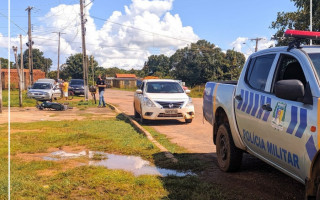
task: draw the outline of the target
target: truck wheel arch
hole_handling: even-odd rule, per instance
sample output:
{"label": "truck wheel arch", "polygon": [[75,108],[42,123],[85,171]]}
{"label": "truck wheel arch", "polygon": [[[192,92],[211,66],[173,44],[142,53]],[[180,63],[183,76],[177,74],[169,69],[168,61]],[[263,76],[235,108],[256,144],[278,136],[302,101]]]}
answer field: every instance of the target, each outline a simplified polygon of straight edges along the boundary
{"label": "truck wheel arch", "polygon": [[225,111],[222,107],[218,107],[215,112],[214,120],[213,133],[213,141],[215,145],[216,143],[216,138],[219,126],[222,124],[229,124],[229,121],[227,115]]}
{"label": "truck wheel arch", "polygon": [[313,160],[311,165],[310,172],[310,177],[307,181],[306,179],[306,197],[313,196],[317,195],[317,187],[320,183],[320,151],[319,149]]}

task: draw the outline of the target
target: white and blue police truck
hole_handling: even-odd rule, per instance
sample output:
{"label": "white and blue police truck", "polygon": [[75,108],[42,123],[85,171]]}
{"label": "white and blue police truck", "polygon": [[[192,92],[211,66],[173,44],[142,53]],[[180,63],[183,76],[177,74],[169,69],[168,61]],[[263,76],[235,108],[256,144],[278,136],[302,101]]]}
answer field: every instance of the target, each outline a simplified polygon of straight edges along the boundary
{"label": "white and blue police truck", "polygon": [[213,141],[216,146],[218,165],[222,171],[233,171],[238,170],[241,164],[243,152],[247,152],[255,156],[278,169],[302,183],[306,185],[306,198],[310,197],[320,199],[320,78],[320,46],[305,46],[300,43],[306,39],[320,39],[320,33],[303,31],[287,30],[284,35],[295,38],[287,47],[274,47],[254,53],[247,60],[238,81],[233,83],[207,82],[203,98],[203,114],[206,121],[213,125]]}

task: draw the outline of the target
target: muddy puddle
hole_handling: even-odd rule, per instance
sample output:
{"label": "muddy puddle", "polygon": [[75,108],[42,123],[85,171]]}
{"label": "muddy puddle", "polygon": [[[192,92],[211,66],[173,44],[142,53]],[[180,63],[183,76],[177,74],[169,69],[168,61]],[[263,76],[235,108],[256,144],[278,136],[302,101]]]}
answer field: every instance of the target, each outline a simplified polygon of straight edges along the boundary
{"label": "muddy puddle", "polygon": [[108,169],[123,170],[131,172],[136,176],[145,175],[153,175],[162,176],[162,177],[171,175],[180,177],[190,175],[192,176],[196,174],[188,171],[186,172],[181,172],[174,170],[156,167],[157,166],[152,166],[150,162],[142,159],[141,157],[135,156],[131,156],[111,154],[103,152],[93,151],[82,151],[78,153],[70,153],[60,150],[61,151],[52,152],[47,156],[43,157],[44,160],[55,161],[63,160],[67,159],[83,157],[88,157],[89,159],[88,165],[93,166],[100,166],[108,168]]}

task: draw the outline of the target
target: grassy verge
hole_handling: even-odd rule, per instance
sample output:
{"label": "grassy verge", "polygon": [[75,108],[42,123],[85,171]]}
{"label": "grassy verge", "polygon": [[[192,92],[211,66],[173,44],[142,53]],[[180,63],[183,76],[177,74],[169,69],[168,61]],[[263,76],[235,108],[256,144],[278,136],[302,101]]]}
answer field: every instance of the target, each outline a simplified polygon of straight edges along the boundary
{"label": "grassy verge", "polygon": [[[11,107],[18,107],[19,105],[19,91],[17,90],[12,90],[14,91],[10,91],[10,97],[11,95],[10,101]],[[23,106],[26,107],[31,107],[36,105],[36,101],[27,97],[27,93],[25,90],[22,94],[23,98],[22,100],[23,102]],[[4,90],[2,91],[3,99],[3,107],[7,107],[8,105],[8,90]]]}
{"label": "grassy verge", "polygon": [[[135,199],[224,199],[218,187],[202,181],[198,176],[177,177],[173,176],[161,177],[146,175],[136,177],[132,174],[121,170],[111,170],[107,168],[73,164],[84,161],[75,159],[60,161],[45,161],[40,159],[30,160],[26,159],[26,153],[33,155],[48,152],[52,148],[77,147],[110,153],[140,156],[158,166],[175,169],[196,170],[199,166],[190,166],[192,157],[180,147],[171,144],[162,136],[154,131],[153,134],[171,149],[175,151],[179,160],[178,164],[171,163],[147,138],[136,132],[131,125],[118,116],[116,119],[100,120],[65,121],[53,122],[15,123],[11,125],[13,131],[11,136],[12,154],[12,199]],[[5,161],[5,145],[0,145],[1,158]],[[6,197],[6,188],[0,188],[0,197]],[[5,165],[0,164],[0,174],[5,171]],[[5,176],[1,176],[0,183],[5,182]],[[1,131],[1,138],[5,138],[5,131]]]}
{"label": "grassy verge", "polygon": [[[74,96],[72,100],[66,100],[62,99],[56,100],[53,102],[63,103],[67,103],[72,107],[77,107],[80,109],[85,109],[91,107],[95,107],[98,105],[96,104],[95,104],[93,100],[90,100],[86,102],[84,101],[84,97],[82,96]],[[14,90],[9,92],[11,93],[10,96],[11,96],[10,101],[11,107],[19,107],[19,92],[18,90]],[[23,94],[23,107],[34,107],[36,104],[36,100],[28,98],[27,95],[27,91],[24,91]],[[7,107],[8,105],[8,92],[7,90],[3,90],[3,107]],[[99,100],[98,97],[98,93],[96,97],[97,99],[97,104]]]}
{"label": "grassy verge", "polygon": [[189,95],[190,97],[195,98],[202,98],[203,96],[203,92],[205,88],[205,85],[200,85],[202,86],[198,85],[200,86],[196,86],[191,89],[191,93]]}
{"label": "grassy verge", "polygon": [[0,125],[0,199],[8,199],[8,194],[7,196],[8,190],[8,161],[7,157],[8,153],[8,131],[7,133],[8,128],[7,125]]}

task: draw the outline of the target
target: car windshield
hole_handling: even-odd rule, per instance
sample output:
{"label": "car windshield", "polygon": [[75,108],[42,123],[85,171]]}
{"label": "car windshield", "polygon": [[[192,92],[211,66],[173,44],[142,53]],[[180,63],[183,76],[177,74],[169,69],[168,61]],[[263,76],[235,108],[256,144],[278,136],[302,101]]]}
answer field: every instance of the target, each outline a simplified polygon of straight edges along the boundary
{"label": "car windshield", "polygon": [[147,86],[146,92],[149,93],[184,93],[184,91],[179,83],[175,82],[148,82],[146,86]]}
{"label": "car windshield", "polygon": [[313,63],[315,69],[317,73],[319,80],[320,78],[320,53],[310,53],[308,54]]}
{"label": "car windshield", "polygon": [[71,80],[70,83],[70,85],[84,85],[84,84],[83,80]]}
{"label": "car windshield", "polygon": [[51,89],[51,87],[50,83],[35,83],[32,88],[33,89]]}

